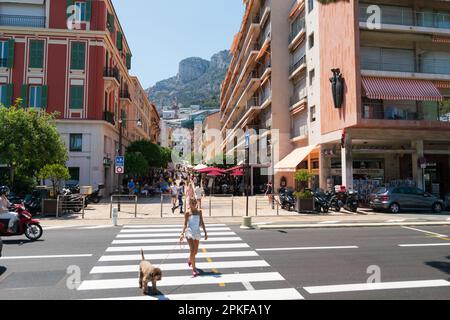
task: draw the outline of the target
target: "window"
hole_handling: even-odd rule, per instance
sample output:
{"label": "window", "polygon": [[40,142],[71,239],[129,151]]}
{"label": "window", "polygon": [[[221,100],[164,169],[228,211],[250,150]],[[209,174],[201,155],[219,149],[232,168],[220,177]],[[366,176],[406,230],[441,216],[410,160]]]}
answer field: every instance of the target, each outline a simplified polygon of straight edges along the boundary
{"label": "window", "polygon": [[44,55],[44,41],[42,40],[31,40],[30,42],[29,57],[29,68],[38,68],[42,69],[43,67]]}
{"label": "window", "polygon": [[68,167],[70,177],[70,181],[73,181],[79,183],[80,179],[80,168],[78,167],[70,167],[69,169]]}
{"label": "window", "polygon": [[309,86],[313,86],[313,85],[315,81],[315,69],[312,69],[309,73]]}
{"label": "window", "polygon": [[72,42],[71,51],[71,69],[76,70],[83,70],[85,69],[85,65],[86,43],[82,42]]}
{"label": "window", "polygon": [[46,99],[47,94],[47,90],[45,86],[30,86],[29,91],[29,96],[28,105],[30,108],[34,108],[38,109],[47,107],[46,106],[46,102],[47,98]]}
{"label": "window", "polygon": [[3,68],[7,67],[8,63],[8,42],[6,41],[0,41],[0,67],[4,67]]}
{"label": "window", "polygon": [[314,46],[314,33],[312,33],[308,38],[309,45],[309,49],[312,49]]}
{"label": "window", "polygon": [[308,0],[308,12],[310,13],[314,8],[314,0]]}
{"label": "window", "polygon": [[70,134],[70,149],[69,147],[70,152],[82,152],[82,134]]}
{"label": "window", "polygon": [[311,106],[310,110],[311,118],[311,122],[315,122],[316,120],[316,108],[315,106]]}
{"label": "window", "polygon": [[75,10],[76,20],[79,21],[84,21],[82,22],[90,21],[91,17],[91,1],[87,1],[83,2],[75,2]]}
{"label": "window", "polygon": [[75,85],[71,85],[73,86],[70,86],[70,109],[81,109],[83,108],[84,100],[84,86]]}

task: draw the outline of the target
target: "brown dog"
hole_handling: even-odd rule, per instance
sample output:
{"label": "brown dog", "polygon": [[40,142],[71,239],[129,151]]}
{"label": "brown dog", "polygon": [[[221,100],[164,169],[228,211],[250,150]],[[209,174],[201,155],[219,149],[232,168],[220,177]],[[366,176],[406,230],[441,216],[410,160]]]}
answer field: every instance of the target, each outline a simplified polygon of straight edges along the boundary
{"label": "brown dog", "polygon": [[153,266],[150,262],[146,261],[144,256],[144,252],[145,251],[141,250],[142,262],[141,260],[139,271],[139,288],[143,290],[143,294],[146,295],[148,294],[148,284],[151,280],[152,284],[152,291],[153,295],[157,294],[157,290],[156,283],[162,279],[162,273],[161,269]]}

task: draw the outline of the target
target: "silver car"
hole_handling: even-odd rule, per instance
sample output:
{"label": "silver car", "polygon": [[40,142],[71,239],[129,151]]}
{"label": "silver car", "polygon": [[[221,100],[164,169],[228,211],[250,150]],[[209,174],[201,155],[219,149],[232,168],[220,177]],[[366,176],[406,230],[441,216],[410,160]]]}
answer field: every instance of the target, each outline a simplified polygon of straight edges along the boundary
{"label": "silver car", "polygon": [[395,214],[399,213],[402,211],[429,211],[431,210],[436,213],[441,213],[445,208],[444,201],[418,188],[406,187],[398,187],[396,188],[387,188],[381,189],[375,194],[371,195],[371,208],[376,211],[388,211]]}

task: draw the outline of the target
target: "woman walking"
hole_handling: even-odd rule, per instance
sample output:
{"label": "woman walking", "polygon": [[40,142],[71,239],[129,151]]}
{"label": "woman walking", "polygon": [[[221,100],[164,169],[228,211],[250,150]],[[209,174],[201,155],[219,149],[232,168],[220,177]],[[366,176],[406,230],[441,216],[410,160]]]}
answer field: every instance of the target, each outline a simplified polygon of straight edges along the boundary
{"label": "woman walking", "polygon": [[197,277],[199,273],[196,267],[196,257],[198,253],[201,238],[201,234],[200,227],[202,227],[204,232],[204,237],[205,241],[208,240],[208,237],[201,210],[199,210],[197,206],[197,202],[194,198],[190,198],[190,210],[186,211],[185,218],[184,227],[182,232],[180,236],[180,243],[186,238],[190,248],[190,256],[188,262],[189,267],[192,267],[192,271],[193,277]]}
{"label": "woman walking", "polygon": [[185,192],[186,200],[186,207],[187,205],[186,211],[190,211],[190,201],[191,199],[195,199],[195,192],[193,184],[192,183],[190,179],[187,183],[187,187]]}

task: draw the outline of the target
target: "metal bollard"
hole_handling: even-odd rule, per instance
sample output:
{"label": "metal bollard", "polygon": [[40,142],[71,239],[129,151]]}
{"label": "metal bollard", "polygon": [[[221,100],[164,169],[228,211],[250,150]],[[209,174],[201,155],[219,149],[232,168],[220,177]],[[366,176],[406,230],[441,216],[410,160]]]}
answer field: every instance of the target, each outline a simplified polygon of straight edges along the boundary
{"label": "metal bollard", "polygon": [[234,196],[233,194],[232,199],[231,205],[232,213],[232,217],[234,217]]}
{"label": "metal bollard", "polygon": [[258,214],[258,200],[259,199],[255,198],[255,215],[257,218]]}
{"label": "metal bollard", "polygon": [[211,195],[209,198],[209,215],[211,218],[212,214],[212,210],[211,203],[212,205]]}
{"label": "metal bollard", "polygon": [[138,200],[138,196],[135,196],[135,218],[137,218],[137,214]]}
{"label": "metal bollard", "polygon": [[163,218],[163,208],[164,196],[162,192],[161,195],[161,211],[160,215],[161,213],[161,218]]}
{"label": "metal bollard", "polygon": [[113,208],[112,213],[112,221],[114,226],[117,227],[118,225],[118,208]]}

